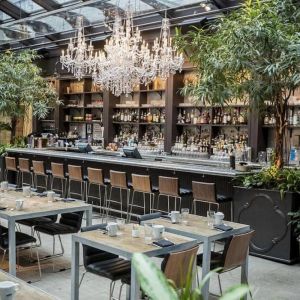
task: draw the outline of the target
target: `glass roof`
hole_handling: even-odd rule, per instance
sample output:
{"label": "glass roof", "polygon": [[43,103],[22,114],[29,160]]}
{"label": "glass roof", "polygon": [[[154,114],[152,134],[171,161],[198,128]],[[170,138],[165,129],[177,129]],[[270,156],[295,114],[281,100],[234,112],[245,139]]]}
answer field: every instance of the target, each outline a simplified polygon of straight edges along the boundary
{"label": "glass roof", "polygon": [[44,10],[42,7],[33,1],[31,0],[8,0],[9,2],[13,4],[20,9],[26,12],[27,13],[35,13],[35,12]]}
{"label": "glass roof", "polygon": [[[74,35],[77,16],[83,16],[84,20],[84,26],[88,26],[95,36],[94,39],[99,39],[100,35],[95,35],[98,31],[102,35],[107,34],[107,28],[103,27],[106,22],[112,20],[115,10],[124,13],[128,8],[129,0],[50,0],[7,0],[14,6],[13,11],[9,11],[10,8],[0,3],[0,52],[2,44],[16,44],[30,38],[43,39],[51,35],[50,42],[53,41],[51,46],[55,45],[55,39],[61,40],[65,40]],[[164,10],[182,8],[187,5],[194,5],[194,10],[186,12],[190,15],[197,13],[201,10],[200,3],[208,0],[130,0],[130,10],[134,12],[137,19],[146,14],[150,17],[145,18],[145,21],[138,22],[139,26],[145,22],[151,23],[150,19],[152,15],[154,23],[160,21],[163,15]],[[55,34],[54,42],[53,40],[53,34]],[[180,19],[183,13],[180,13]]]}

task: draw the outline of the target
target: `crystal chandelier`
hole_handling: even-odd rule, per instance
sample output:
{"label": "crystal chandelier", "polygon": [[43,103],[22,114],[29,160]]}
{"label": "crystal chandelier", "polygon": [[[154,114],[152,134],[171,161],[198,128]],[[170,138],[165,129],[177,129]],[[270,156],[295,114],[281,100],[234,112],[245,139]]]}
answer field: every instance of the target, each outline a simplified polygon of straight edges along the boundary
{"label": "crystal chandelier", "polygon": [[124,23],[118,14],[115,18],[112,36],[107,40],[104,47],[104,51],[100,51],[95,54],[95,58],[92,76],[95,84],[99,85],[103,88],[111,91],[114,95],[119,96],[123,94],[127,95],[133,91],[134,87],[140,84],[147,84],[153,80],[156,75],[153,57],[148,45],[143,40],[139,31],[138,28],[134,29],[133,24],[132,14],[128,11]]}
{"label": "crystal chandelier", "polygon": [[76,34],[74,40],[71,38],[68,44],[68,47],[66,51],[62,50],[62,55],[61,53],[60,61],[62,65],[62,69],[66,68],[68,72],[71,72],[79,81],[84,76],[91,72],[91,68],[93,61],[93,53],[94,51],[92,43],[88,45],[85,38],[84,34],[83,17],[81,16],[77,18],[76,25],[78,29],[77,34],[77,41],[76,38]]}
{"label": "crystal chandelier", "polygon": [[166,80],[171,74],[175,74],[177,71],[181,72],[184,61],[183,55],[178,53],[177,49],[173,45],[170,30],[170,20],[167,18],[163,18],[161,31],[160,38],[155,40],[153,45],[154,59],[154,63],[156,67],[156,76],[164,80]]}

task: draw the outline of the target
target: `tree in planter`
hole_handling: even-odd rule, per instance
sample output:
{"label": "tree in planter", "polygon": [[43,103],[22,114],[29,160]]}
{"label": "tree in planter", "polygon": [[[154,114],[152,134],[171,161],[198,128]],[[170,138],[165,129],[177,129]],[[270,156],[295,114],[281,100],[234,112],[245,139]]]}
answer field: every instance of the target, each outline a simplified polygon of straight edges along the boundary
{"label": "tree in planter", "polygon": [[211,104],[220,104],[224,105],[233,99],[248,99],[252,108],[260,112],[264,111],[267,105],[272,107],[275,119],[275,141],[274,162],[277,168],[283,168],[283,151],[285,131],[287,124],[288,101],[295,89],[300,86],[300,2],[293,0],[272,0],[268,1],[252,0],[247,0],[241,9],[230,14],[212,23],[206,28],[196,28],[184,34],[177,30],[176,42],[179,48],[188,53],[190,61],[197,67],[198,79],[197,84],[191,84],[183,89],[183,93],[194,96]]}
{"label": "tree in planter", "polygon": [[56,103],[57,97],[56,93],[50,85],[41,75],[41,70],[34,62],[39,56],[33,51],[14,52],[8,51],[0,55],[0,114],[5,117],[10,117],[10,123],[0,122],[0,127],[5,128],[11,131],[11,143],[15,136],[17,123],[18,119],[24,116],[30,107],[32,107],[33,115],[39,118],[43,118],[47,115],[49,108],[54,106]]}

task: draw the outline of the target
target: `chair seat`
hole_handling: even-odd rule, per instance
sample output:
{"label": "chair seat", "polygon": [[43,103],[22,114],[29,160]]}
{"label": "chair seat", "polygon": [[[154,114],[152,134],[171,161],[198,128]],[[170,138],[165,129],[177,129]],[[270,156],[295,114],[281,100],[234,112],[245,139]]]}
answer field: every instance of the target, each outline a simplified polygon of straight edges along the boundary
{"label": "chair seat", "polygon": [[[36,243],[36,239],[34,237],[21,232],[16,232],[16,246],[20,246],[32,243]],[[9,239],[8,232],[2,232],[1,238],[0,241],[0,247],[5,250],[7,250],[9,247]]]}
{"label": "chair seat", "polygon": [[[222,266],[223,264],[223,255],[222,253],[214,252],[212,250],[211,255],[211,260],[210,269],[212,270]],[[197,255],[197,265],[201,267],[202,267],[203,259],[203,253]]]}
{"label": "chair seat", "polygon": [[78,229],[72,226],[67,225],[58,223],[50,223],[52,224],[47,224],[35,226],[35,230],[49,235],[59,235],[77,233],[78,231]]}
{"label": "chair seat", "polygon": [[181,195],[179,196],[187,196],[192,194],[192,191],[188,189],[180,188],[179,194]]}
{"label": "chair seat", "polygon": [[53,223],[56,221],[57,217],[57,215],[53,215],[55,216],[43,217],[34,218],[30,219],[22,220],[17,221],[17,223],[27,226],[31,227],[41,225]]}
{"label": "chair seat", "polygon": [[217,194],[217,201],[218,203],[222,203],[231,202],[232,201],[232,197],[219,194]]}
{"label": "chair seat", "polygon": [[87,265],[86,268],[87,271],[97,275],[105,277],[114,281],[119,279],[126,274],[130,274],[131,266],[131,262],[123,259],[121,258],[113,258],[115,259],[110,259],[108,260],[95,262]]}

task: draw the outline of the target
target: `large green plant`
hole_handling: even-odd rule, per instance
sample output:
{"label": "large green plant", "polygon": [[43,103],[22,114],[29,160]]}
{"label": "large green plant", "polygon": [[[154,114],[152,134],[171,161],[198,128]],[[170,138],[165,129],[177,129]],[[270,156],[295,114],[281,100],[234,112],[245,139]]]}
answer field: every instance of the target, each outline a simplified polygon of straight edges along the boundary
{"label": "large green plant", "polygon": [[47,115],[49,108],[55,105],[57,97],[56,93],[46,80],[41,75],[41,70],[34,62],[39,56],[33,51],[14,52],[8,51],[0,54],[0,115],[7,117],[10,117],[10,123],[4,123],[0,124],[0,127],[10,129],[11,131],[11,140],[15,137],[17,121],[20,118],[27,112],[29,107],[32,107],[33,111],[33,115],[39,118],[43,118]]}
{"label": "large green plant", "polygon": [[[173,283],[168,280],[162,272],[155,264],[152,260],[143,254],[138,253],[133,255],[132,262],[137,274],[137,278],[141,287],[144,292],[150,299],[155,300],[202,300],[201,289],[205,282],[210,278],[213,273],[211,272],[205,277],[198,288],[192,289],[193,274],[192,269],[193,269],[191,264],[190,266],[186,283],[182,290],[177,290]],[[247,294],[249,290],[248,286],[244,285],[239,285],[228,290],[223,296],[218,299],[223,300],[237,300]]]}
{"label": "large green plant", "polygon": [[189,59],[197,68],[199,78],[198,83],[185,87],[184,92],[190,94],[213,104],[224,104],[233,99],[249,99],[251,106],[259,111],[264,110],[267,104],[272,107],[276,121],[275,152],[274,162],[279,169],[283,166],[283,150],[285,129],[287,125],[286,118],[288,107],[288,101],[293,92],[300,84],[300,1],[290,0],[270,0],[266,1],[254,0],[247,0],[241,9],[225,16],[214,22],[206,28],[194,28],[186,34],[181,34],[178,29],[176,41],[180,49],[188,53]]}

